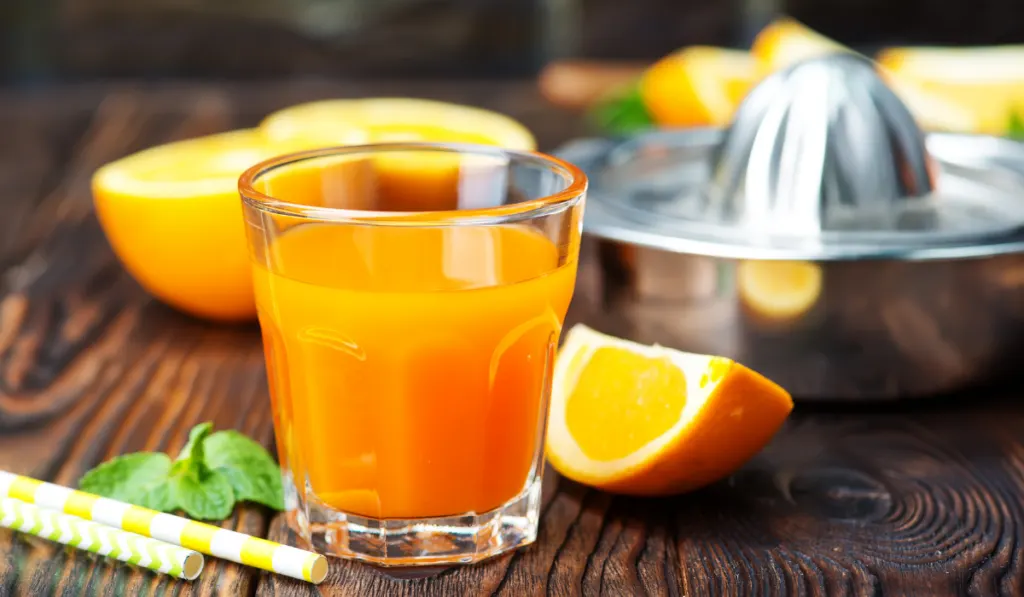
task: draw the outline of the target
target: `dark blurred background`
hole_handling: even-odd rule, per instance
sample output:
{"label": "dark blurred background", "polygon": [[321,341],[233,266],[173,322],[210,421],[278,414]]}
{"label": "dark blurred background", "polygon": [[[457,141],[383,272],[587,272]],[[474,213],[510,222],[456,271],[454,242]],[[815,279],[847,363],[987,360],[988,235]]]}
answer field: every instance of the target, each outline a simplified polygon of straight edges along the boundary
{"label": "dark blurred background", "polygon": [[890,44],[987,44],[1024,42],[1024,1],[1015,0],[0,0],[0,82],[6,85],[32,85],[55,81],[107,78],[256,78],[290,76],[447,77],[507,77],[533,74],[548,60],[569,57],[641,60],[656,58],[689,43],[746,47],[754,33],[776,13],[785,12],[833,38],[863,50]]}

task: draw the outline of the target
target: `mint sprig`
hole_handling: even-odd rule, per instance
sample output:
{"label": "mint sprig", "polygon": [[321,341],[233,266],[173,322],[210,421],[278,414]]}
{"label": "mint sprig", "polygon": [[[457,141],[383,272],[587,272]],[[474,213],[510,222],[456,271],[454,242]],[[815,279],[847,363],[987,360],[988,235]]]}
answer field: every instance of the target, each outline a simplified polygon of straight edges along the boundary
{"label": "mint sprig", "polygon": [[173,462],[167,454],[152,452],[139,452],[116,457],[87,472],[78,484],[83,491],[165,512],[183,511],[191,518],[203,520],[222,520],[230,516],[236,502],[243,501],[255,502],[279,510],[284,509],[280,471],[273,459],[261,445],[237,431],[229,430],[213,432],[212,423],[206,422],[195,426],[190,432],[189,440]]}
{"label": "mint sprig", "polygon": [[260,444],[236,431],[227,430],[210,435],[205,442],[206,455],[205,463],[214,470],[222,474],[228,479],[237,500],[256,502],[278,510],[284,509],[280,470],[274,460]]}
{"label": "mint sprig", "polygon": [[1005,136],[1013,140],[1024,141],[1024,118],[1015,110],[1010,113],[1008,122],[1007,131]]}
{"label": "mint sprig", "polygon": [[600,133],[612,135],[627,135],[654,127],[654,122],[643,101],[638,84],[618,90],[599,101],[590,111],[587,118]]}

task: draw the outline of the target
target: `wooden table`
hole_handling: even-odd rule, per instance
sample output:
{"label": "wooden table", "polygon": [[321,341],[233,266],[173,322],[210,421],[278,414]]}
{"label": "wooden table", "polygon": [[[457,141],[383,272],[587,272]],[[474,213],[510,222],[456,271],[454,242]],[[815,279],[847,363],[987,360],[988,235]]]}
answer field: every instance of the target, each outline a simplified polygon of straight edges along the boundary
{"label": "wooden table", "polygon": [[[646,500],[615,497],[548,475],[539,542],[521,553],[419,579],[397,579],[364,565],[332,561],[330,579],[317,588],[212,559],[200,579],[189,585],[0,529],[0,595],[470,595],[595,594],[718,595],[732,594],[979,595],[1024,593],[1024,408],[1021,391],[1000,390],[911,405],[835,410],[800,406],[776,441],[736,476],[705,490],[672,499]],[[258,331],[253,327],[217,327],[191,319],[148,299],[114,259],[91,213],[88,185],[91,172],[102,163],[155,143],[255,123],[266,112],[300,100],[338,95],[425,95],[503,110],[530,125],[548,148],[580,132],[578,119],[545,106],[529,84],[378,83],[373,85],[282,82],[233,86],[166,85],[145,87],[103,86],[0,93],[0,467],[70,485],[100,460],[131,450],[178,450],[192,424],[205,420],[242,430],[271,445],[272,433]],[[224,526],[281,541],[294,540],[280,518],[259,507],[241,507]],[[579,292],[570,319],[599,317],[587,292]],[[585,256],[580,289],[584,289],[594,263]]]}

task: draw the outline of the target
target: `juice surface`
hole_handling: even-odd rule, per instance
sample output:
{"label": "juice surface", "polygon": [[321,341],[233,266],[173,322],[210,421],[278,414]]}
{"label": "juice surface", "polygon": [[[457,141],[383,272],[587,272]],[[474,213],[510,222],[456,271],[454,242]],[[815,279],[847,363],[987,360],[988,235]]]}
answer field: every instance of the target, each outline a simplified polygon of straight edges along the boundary
{"label": "juice surface", "polygon": [[300,489],[307,481],[316,498],[341,511],[377,518],[432,517],[492,510],[521,493],[537,465],[554,352],[575,281],[576,260],[558,266],[559,248],[538,231],[523,225],[432,228],[340,225],[313,223],[292,227],[268,246],[270,267],[255,263],[254,280],[282,462]]}

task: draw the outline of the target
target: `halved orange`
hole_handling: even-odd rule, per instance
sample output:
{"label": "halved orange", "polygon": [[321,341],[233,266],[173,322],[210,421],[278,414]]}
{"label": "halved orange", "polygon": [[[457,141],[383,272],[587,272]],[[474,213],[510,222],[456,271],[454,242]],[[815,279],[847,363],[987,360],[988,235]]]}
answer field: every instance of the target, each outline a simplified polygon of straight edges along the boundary
{"label": "halved orange", "polygon": [[[423,141],[480,144],[518,150],[532,150],[536,148],[535,138],[523,125],[504,115],[479,108],[430,100],[409,98],[368,98],[323,100],[292,106],[271,114],[259,126],[269,143],[308,148],[377,143],[419,142]],[[372,159],[372,169],[378,171],[377,184],[396,186],[382,192],[401,201],[392,205],[392,209],[408,211],[424,209],[452,209],[461,168],[470,158],[449,154],[417,152],[377,156]]]}
{"label": "halved orange", "polygon": [[505,115],[478,108],[430,100],[409,98],[325,99],[292,106],[273,113],[265,118],[259,128],[270,142],[311,147],[395,142],[440,141],[494,145],[510,149],[531,150],[537,146],[534,137],[523,125]]}
{"label": "halved orange", "polygon": [[[244,170],[269,157],[318,146],[402,140],[419,140],[482,143],[520,149],[534,149],[534,138],[523,126],[503,115],[479,109],[437,102],[383,98],[318,102],[285,109],[268,117],[260,128],[219,134],[155,147],[103,166],[93,176],[93,192],[98,218],[118,258],[143,287],[168,304],[199,317],[228,321],[253,319],[256,315],[240,198],[237,191],[237,179]],[[402,170],[395,176],[374,180],[379,187],[394,181],[403,185],[390,194],[408,197],[409,209],[435,208],[442,198],[431,196],[431,190],[452,188],[459,174],[452,161],[426,155],[388,165]],[[312,190],[288,199],[314,203],[318,198]],[[331,182],[359,183],[358,172]]]}
{"label": "halved orange", "polygon": [[658,346],[647,346],[602,334],[579,324],[570,330],[556,360],[547,438],[547,455],[552,466],[567,478],[611,492],[634,495],[667,495],[703,487],[735,472],[769,442],[794,407],[787,391],[747,367],[723,357],[693,354]]}
{"label": "halved orange", "polygon": [[930,94],[965,107],[973,117],[972,131],[996,135],[1006,134],[1013,113],[1024,116],[1024,45],[969,48],[926,47],[914,48],[891,48],[881,51],[877,57],[879,64],[906,85],[914,85]]}
{"label": "halved orange", "polygon": [[755,61],[748,52],[708,46],[692,46],[670,54],[652,65],[641,78],[640,91],[644,104],[657,125],[671,127],[724,126],[729,122],[737,106],[756,81],[757,73]]}
{"label": "halved orange", "polygon": [[1024,45],[1005,45],[978,47],[892,47],[880,51],[876,57],[879,64],[894,72],[898,72],[907,77],[926,82],[970,84],[997,84],[1009,87],[1024,85]]}
{"label": "halved orange", "polygon": [[[833,53],[855,53],[851,49],[829,38],[790,18],[784,18],[769,24],[756,37],[751,51],[764,75],[787,67],[801,61]],[[907,106],[918,122],[924,129],[963,132],[979,132],[984,128],[977,114],[959,99],[929,89],[918,81],[903,77],[900,73],[889,70],[883,66],[878,67],[879,73]]]}
{"label": "halved orange", "polygon": [[[883,68],[879,68],[879,73],[889,86],[901,99],[924,130],[966,133],[974,133],[991,132],[992,124],[987,124],[983,113],[963,97],[932,88]],[[1005,125],[1009,119],[1009,114],[1003,114],[1001,123]]]}
{"label": "halved orange", "polygon": [[763,76],[804,60],[832,53],[854,52],[852,50],[791,18],[783,18],[770,23],[758,33],[751,47],[751,54],[756,60]]}
{"label": "halved orange", "polygon": [[256,130],[241,130],[167,144],[139,152],[103,166],[93,175],[92,188],[97,217],[115,253],[132,276],[148,291],[168,304],[196,316],[220,320],[246,320],[255,316],[255,306],[237,180],[240,173],[250,166],[273,155],[275,151]]}
{"label": "halved orange", "polygon": [[811,262],[793,261],[742,261],[737,268],[737,283],[739,296],[745,305],[756,314],[770,321],[788,321],[807,313],[817,302],[822,290],[822,269],[816,264]]}

